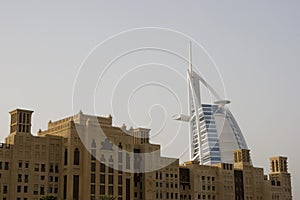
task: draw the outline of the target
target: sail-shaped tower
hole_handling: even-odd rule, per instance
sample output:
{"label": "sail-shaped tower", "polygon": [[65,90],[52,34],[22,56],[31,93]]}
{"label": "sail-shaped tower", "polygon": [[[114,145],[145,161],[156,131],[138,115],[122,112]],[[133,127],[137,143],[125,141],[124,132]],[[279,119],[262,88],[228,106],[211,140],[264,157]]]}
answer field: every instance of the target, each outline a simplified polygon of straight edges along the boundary
{"label": "sail-shaped tower", "polygon": [[[174,119],[184,121],[189,123],[190,145],[190,159],[195,160],[200,162],[200,164],[209,165],[220,163],[234,163],[233,151],[239,149],[248,149],[245,139],[234,117],[230,111],[227,105],[231,102],[227,100],[222,100],[215,90],[193,69],[192,59],[191,42],[189,48],[189,68],[187,72],[187,76],[189,105],[189,115],[177,114],[173,116]],[[200,87],[200,83],[206,87],[216,99],[215,103],[209,104],[201,103]]]}

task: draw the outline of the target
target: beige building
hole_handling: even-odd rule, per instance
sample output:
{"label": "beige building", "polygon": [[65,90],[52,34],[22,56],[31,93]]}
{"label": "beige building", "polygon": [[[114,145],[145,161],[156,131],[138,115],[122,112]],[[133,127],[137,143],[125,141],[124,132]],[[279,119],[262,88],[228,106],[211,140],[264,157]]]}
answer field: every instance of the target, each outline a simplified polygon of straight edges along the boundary
{"label": "beige building", "polygon": [[180,166],[180,199],[195,199],[242,200],[269,200],[273,199],[282,200],[292,200],[291,183],[291,177],[287,170],[287,157],[277,157],[271,158],[271,171],[270,176],[264,175],[264,171],[262,168],[252,167],[249,150],[234,150],[234,164],[221,163],[211,166],[205,166],[193,161],[187,162]]}
{"label": "beige building", "polygon": [[287,157],[277,157],[271,158],[271,173],[269,177],[264,174],[263,169],[252,166],[249,150],[239,150],[234,152],[235,164],[223,163],[211,166],[205,166],[193,161],[189,161],[179,166],[179,160],[174,158],[168,158],[160,156],[160,146],[149,142],[149,129],[139,128],[113,127],[112,122],[112,117],[101,117],[86,115],[80,112],[75,116],[56,121],[49,121],[47,130],[39,130],[36,137],[31,134],[31,121],[32,111],[18,109],[11,112],[10,132],[4,143],[0,145],[0,200],[38,200],[47,195],[57,196],[60,200],[77,200],[98,199],[100,195],[112,196],[119,200],[191,199],[216,199],[220,200],[243,199],[273,199],[288,200],[292,199],[291,190],[291,177],[287,169]]}

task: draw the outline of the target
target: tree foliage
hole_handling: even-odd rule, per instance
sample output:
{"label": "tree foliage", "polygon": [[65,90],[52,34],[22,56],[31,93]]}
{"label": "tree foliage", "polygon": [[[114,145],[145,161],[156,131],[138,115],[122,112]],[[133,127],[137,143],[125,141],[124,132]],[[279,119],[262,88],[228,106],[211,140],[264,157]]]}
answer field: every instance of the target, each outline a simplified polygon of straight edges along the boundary
{"label": "tree foliage", "polygon": [[101,196],[100,195],[99,200],[116,200],[116,198],[111,196]]}
{"label": "tree foliage", "polygon": [[50,195],[52,196],[46,196],[41,199],[45,200],[58,200],[58,198],[54,196]]}

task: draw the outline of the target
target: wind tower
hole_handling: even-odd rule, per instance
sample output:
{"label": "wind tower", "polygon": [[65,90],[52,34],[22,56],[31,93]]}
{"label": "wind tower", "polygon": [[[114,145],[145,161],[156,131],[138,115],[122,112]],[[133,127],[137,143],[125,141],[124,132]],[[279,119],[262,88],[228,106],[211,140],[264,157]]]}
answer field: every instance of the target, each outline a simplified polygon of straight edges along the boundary
{"label": "wind tower", "polygon": [[20,135],[18,134],[27,135],[31,135],[31,128],[32,124],[31,119],[33,111],[29,110],[19,109],[17,109],[10,112],[10,133],[6,139],[6,143],[13,144],[14,144],[14,139],[15,135]]}

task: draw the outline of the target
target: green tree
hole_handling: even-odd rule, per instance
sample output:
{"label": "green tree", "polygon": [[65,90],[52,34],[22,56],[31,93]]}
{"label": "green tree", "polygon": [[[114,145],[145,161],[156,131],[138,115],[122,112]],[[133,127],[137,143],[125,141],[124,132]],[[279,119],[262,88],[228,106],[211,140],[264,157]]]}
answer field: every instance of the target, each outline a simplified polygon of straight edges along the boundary
{"label": "green tree", "polygon": [[116,198],[111,196],[100,196],[99,200],[116,200]]}
{"label": "green tree", "polygon": [[58,200],[58,198],[54,196],[50,195],[51,196],[46,196],[41,199],[45,200]]}

